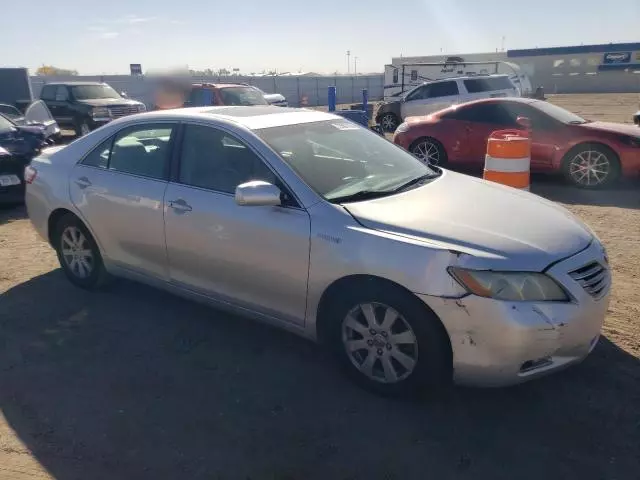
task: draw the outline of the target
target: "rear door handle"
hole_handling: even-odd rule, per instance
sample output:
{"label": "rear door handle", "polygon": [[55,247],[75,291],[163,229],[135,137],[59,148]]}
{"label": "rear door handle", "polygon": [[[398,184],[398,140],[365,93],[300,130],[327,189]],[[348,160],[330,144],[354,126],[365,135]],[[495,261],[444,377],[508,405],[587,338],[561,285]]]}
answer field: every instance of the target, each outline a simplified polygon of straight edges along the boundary
{"label": "rear door handle", "polygon": [[92,184],[88,178],[83,176],[75,180],[75,182],[78,186],[79,188],[83,189],[88,187],[92,185]]}
{"label": "rear door handle", "polygon": [[169,207],[173,209],[177,212],[185,212],[192,211],[192,208],[185,200],[181,199],[176,199],[178,200],[169,201]]}

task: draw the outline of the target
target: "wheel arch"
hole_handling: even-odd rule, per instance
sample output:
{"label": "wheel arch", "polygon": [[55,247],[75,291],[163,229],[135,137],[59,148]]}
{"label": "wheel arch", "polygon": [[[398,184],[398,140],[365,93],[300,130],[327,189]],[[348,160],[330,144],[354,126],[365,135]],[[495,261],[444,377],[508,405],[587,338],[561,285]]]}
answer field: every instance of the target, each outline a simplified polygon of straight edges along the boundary
{"label": "wheel arch", "polygon": [[75,216],[81,221],[83,220],[70,210],[66,208],[61,207],[57,208],[51,212],[48,218],[47,225],[47,238],[50,245],[54,246],[54,241],[53,234],[54,236],[56,226],[60,219],[66,215],[70,214]]}
{"label": "wheel arch", "polygon": [[620,157],[613,146],[599,139],[597,140],[584,140],[577,143],[570,147],[564,154],[561,158],[561,166],[563,166],[565,161],[569,159],[570,155],[582,148],[586,146],[593,146],[597,147],[602,148],[609,151],[614,155],[614,159],[620,164]]}
{"label": "wheel arch", "polygon": [[418,298],[415,294],[405,287],[391,280],[378,276],[367,274],[355,274],[339,278],[333,282],[324,290],[318,303],[316,314],[316,336],[320,344],[326,345],[329,338],[330,319],[329,315],[331,302],[337,296],[357,288],[365,288],[373,283],[378,285],[382,285],[386,288],[397,290],[412,298],[417,302],[437,320],[441,333],[446,340],[449,357],[451,363],[453,358],[451,340],[444,325],[438,315],[426,304]]}

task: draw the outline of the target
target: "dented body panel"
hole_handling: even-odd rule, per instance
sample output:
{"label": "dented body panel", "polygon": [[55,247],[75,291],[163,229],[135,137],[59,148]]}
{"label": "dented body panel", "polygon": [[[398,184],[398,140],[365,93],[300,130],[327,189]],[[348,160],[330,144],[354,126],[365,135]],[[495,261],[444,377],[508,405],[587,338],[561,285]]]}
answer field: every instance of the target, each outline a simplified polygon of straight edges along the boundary
{"label": "dented body panel", "polygon": [[501,386],[520,383],[552,372],[582,361],[596,345],[609,303],[608,295],[596,300],[567,274],[595,260],[606,264],[601,248],[594,242],[590,247],[567,259],[551,266],[548,273],[562,284],[573,298],[572,302],[503,302],[471,295],[458,299],[448,299],[425,295],[418,295],[442,320],[451,340],[453,356],[454,381],[460,384],[478,386]]}

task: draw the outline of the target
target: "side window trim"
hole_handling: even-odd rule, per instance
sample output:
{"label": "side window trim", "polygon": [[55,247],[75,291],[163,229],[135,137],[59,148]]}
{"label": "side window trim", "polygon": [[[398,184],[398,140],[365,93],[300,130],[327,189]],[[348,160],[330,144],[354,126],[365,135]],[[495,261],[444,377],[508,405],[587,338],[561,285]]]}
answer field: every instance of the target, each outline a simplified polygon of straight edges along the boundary
{"label": "side window trim", "polygon": [[206,123],[192,122],[181,122],[180,129],[180,134],[175,144],[175,152],[173,156],[175,160],[172,165],[171,173],[168,182],[213,193],[229,196],[234,196],[233,193],[182,183],[179,178],[184,137],[184,133],[187,126],[199,126],[218,130],[238,139],[241,143],[253,153],[284,187],[291,200],[296,205],[281,205],[282,208],[289,208],[305,210],[302,203],[291,188],[275,170],[269,162],[256,149],[237,134],[227,127],[220,125],[213,125]]}

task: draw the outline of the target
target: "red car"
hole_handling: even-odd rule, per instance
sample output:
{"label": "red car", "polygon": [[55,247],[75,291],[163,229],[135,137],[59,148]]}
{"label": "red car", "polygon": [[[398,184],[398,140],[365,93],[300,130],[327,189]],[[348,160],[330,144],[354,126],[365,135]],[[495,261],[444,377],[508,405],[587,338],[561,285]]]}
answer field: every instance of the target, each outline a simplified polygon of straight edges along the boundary
{"label": "red car", "polygon": [[495,130],[529,127],[532,141],[531,170],[535,172],[560,172],[574,185],[584,188],[595,188],[612,184],[621,177],[637,176],[640,172],[640,128],[633,125],[588,121],[566,110],[545,101],[521,98],[502,98],[481,100],[451,107],[424,117],[411,117],[399,126],[394,135],[394,142],[424,161],[440,166],[469,168],[479,170],[483,167],[488,137]]}

